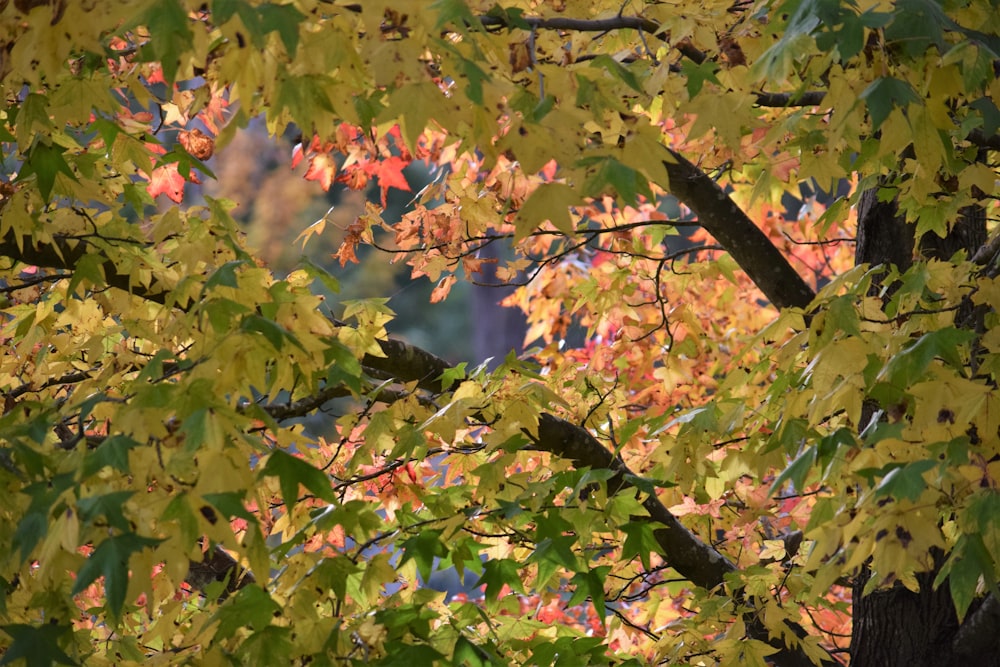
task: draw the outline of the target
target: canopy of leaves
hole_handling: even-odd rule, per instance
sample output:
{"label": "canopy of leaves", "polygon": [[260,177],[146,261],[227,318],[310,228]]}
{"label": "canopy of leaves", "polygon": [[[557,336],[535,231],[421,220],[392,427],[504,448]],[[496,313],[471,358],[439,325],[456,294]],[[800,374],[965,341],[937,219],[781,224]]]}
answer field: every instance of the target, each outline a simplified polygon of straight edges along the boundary
{"label": "canopy of leaves", "polygon": [[[996,219],[1000,12],[991,2],[765,0],[652,3],[635,1],[321,0],[0,1],[0,295],[1,484],[6,501],[0,514],[0,664],[562,664],[821,664],[837,662],[850,626],[852,576],[867,567],[869,589],[947,585],[964,635],[1000,636],[975,614],[997,590],[1000,544],[1000,338]],[[272,134],[300,137],[288,165],[304,162],[316,188],[377,186],[380,197],[346,228],[330,269],[308,262],[284,276],[259,261],[230,215],[235,202],[206,196],[197,184],[215,177],[208,161],[257,117]],[[435,284],[430,300],[444,300],[458,280],[518,285],[509,302],[529,318],[528,349],[491,369],[449,364],[385,333],[393,314],[380,298],[335,305],[336,274],[367,245]],[[857,207],[866,191],[897,206],[918,240],[912,267],[852,266]],[[923,251],[967,217],[985,219],[992,241],[945,258]],[[421,162],[433,177],[397,224],[381,219],[389,192],[412,190],[403,168]],[[435,574],[452,570],[473,584],[461,593],[437,591]],[[301,244],[331,232],[324,219],[302,222]],[[502,245],[496,265],[480,251]]]}

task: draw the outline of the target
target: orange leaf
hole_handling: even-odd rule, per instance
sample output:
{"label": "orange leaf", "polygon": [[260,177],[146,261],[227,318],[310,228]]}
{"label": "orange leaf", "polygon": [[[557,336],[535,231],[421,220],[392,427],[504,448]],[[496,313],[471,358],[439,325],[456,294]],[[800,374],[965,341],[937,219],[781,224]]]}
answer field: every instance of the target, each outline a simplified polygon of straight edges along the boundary
{"label": "orange leaf", "polygon": [[437,303],[445,299],[449,293],[451,288],[456,283],[456,277],[452,274],[441,279],[432,291],[430,298],[431,303]]}
{"label": "orange leaf", "polygon": [[147,188],[147,192],[154,198],[161,194],[165,194],[168,198],[176,203],[181,203],[183,196],[183,190],[185,179],[178,173],[178,167],[176,163],[169,163],[153,170]]}
{"label": "orange leaf", "polygon": [[392,156],[375,164],[373,170],[379,181],[383,206],[385,203],[386,195],[389,188],[394,187],[403,191],[412,191],[402,171],[410,163],[397,156]]}

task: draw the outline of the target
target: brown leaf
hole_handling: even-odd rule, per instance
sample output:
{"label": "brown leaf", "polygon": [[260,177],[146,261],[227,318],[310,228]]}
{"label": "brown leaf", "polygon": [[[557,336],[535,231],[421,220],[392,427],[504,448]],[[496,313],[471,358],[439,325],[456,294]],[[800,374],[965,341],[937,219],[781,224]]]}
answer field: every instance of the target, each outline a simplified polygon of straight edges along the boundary
{"label": "brown leaf", "polygon": [[531,55],[527,41],[523,41],[509,44],[509,58],[513,73],[517,73],[525,70],[531,67]]}
{"label": "brown leaf", "polygon": [[189,154],[200,160],[207,160],[214,154],[214,140],[199,129],[196,128],[192,130],[179,132],[178,140]]}
{"label": "brown leaf", "polygon": [[720,50],[726,59],[730,67],[746,65],[746,58],[738,42],[730,37],[725,36],[720,38],[719,43]]}

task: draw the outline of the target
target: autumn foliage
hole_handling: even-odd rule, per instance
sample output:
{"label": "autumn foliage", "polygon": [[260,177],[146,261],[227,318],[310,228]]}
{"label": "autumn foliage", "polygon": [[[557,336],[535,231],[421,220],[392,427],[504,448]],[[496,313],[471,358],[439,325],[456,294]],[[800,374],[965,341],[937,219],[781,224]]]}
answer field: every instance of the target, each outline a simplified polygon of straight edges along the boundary
{"label": "autumn foliage", "polygon": [[[130,664],[765,665],[847,664],[863,595],[942,593],[949,617],[939,642],[951,665],[986,654],[999,636],[985,613],[1000,597],[1000,431],[997,206],[999,13],[986,2],[775,0],[695,3],[404,1],[133,0],[111,3],[19,0],[0,3],[0,257],[3,416],[0,420],[0,664]],[[301,222],[300,248],[335,235],[338,251],[281,276],[259,259],[231,215],[236,202],[211,197],[199,186],[214,179],[213,161],[251,122],[295,141],[285,160],[320,192],[338,185],[373,193],[361,215],[339,229],[329,216]],[[445,301],[459,281],[517,287],[505,303],[526,313],[527,338],[497,365],[447,362],[385,333],[394,316],[385,299],[335,301],[340,271],[370,251],[434,285],[430,301]],[[892,207],[909,239],[904,267],[855,257],[873,200]],[[934,249],[973,219],[984,237],[947,255]],[[393,191],[413,197],[399,222],[382,217]],[[429,176],[426,187],[414,188],[413,169]]]}

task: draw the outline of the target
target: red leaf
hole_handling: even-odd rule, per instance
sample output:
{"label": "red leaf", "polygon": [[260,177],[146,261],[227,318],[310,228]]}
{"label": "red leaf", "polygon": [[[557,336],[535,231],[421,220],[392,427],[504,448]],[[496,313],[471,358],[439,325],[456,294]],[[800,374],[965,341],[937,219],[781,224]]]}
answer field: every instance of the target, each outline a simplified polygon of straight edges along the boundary
{"label": "red leaf", "polygon": [[319,181],[324,191],[328,191],[334,179],[337,169],[336,163],[332,156],[325,154],[320,154],[312,157],[305,178],[307,180]]}
{"label": "red leaf", "polygon": [[213,134],[218,135],[220,127],[225,119],[225,112],[228,106],[228,100],[217,93],[210,98],[209,102],[203,110],[198,113],[197,117]]}
{"label": "red leaf", "polygon": [[376,174],[383,192],[392,187],[408,192],[412,190],[402,172],[402,170],[410,163],[397,156],[392,156],[378,163]]}
{"label": "red leaf", "polygon": [[169,163],[153,170],[147,190],[151,197],[155,198],[161,194],[166,194],[168,198],[177,203],[181,203],[183,196],[183,190],[185,179],[178,173],[177,163]]}
{"label": "red leaf", "polygon": [[385,206],[387,193],[391,186],[401,190],[409,192],[411,189],[402,171],[410,162],[398,156],[392,156],[378,162],[366,164],[363,168],[365,172],[378,178],[382,205]]}

